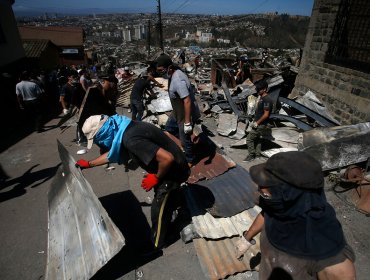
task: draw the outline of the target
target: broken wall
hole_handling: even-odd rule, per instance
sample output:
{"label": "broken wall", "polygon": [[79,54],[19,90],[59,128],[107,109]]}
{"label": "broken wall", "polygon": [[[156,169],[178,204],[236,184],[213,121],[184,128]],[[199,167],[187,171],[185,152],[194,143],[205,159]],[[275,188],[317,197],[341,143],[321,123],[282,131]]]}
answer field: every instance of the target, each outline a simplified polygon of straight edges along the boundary
{"label": "broken wall", "polygon": [[[362,122],[366,122],[370,120],[370,72],[369,74],[370,57],[367,55],[369,51],[369,33],[365,29],[369,27],[368,21],[370,8],[370,1],[326,0],[315,0],[307,35],[300,68],[291,97],[305,94],[309,90],[315,92],[336,120],[343,124],[354,124]],[[348,48],[346,51],[349,57],[354,56],[363,62],[362,67],[358,67],[362,63],[347,63],[338,63],[340,59],[328,59],[328,54],[332,53],[333,48],[336,48],[335,43],[335,38],[338,38],[338,28],[346,19],[344,32],[347,32]],[[353,46],[353,41],[362,42],[366,42],[360,45]],[[348,10],[349,8],[353,17],[348,16]],[[354,53],[355,51],[360,52],[364,52],[364,55]],[[345,17],[340,16],[344,12]],[[343,40],[338,40],[338,42],[343,42]]]}

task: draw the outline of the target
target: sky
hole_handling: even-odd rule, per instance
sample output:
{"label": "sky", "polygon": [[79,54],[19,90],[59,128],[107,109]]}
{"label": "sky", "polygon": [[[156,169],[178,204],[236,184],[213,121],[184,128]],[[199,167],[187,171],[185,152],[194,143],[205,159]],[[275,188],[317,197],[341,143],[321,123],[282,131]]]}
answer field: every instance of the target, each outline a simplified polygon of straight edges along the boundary
{"label": "sky", "polygon": [[[314,0],[161,0],[161,9],[163,13],[179,13],[202,14],[217,14],[222,15],[247,14],[271,12],[286,13],[293,15],[303,15],[310,16],[312,9]],[[13,6],[13,10],[17,16],[22,13],[36,12],[43,13],[47,12],[52,13],[117,13],[121,12],[136,13],[156,13],[157,0],[15,0]]]}

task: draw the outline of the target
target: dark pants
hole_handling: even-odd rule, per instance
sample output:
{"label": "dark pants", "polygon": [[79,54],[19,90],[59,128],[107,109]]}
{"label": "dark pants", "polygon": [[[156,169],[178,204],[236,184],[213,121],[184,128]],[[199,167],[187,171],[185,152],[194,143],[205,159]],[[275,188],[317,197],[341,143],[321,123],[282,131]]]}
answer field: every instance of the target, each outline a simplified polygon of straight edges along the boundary
{"label": "dark pants", "polygon": [[137,120],[141,122],[144,111],[144,106],[142,101],[131,100],[132,119],[133,120]]}
{"label": "dark pants", "polygon": [[170,116],[165,126],[165,130],[175,136],[179,138],[185,151],[185,156],[188,163],[193,163],[193,162],[195,158],[193,152],[193,144],[191,140],[190,134],[185,134],[184,129],[184,122],[178,122],[171,116]]}
{"label": "dark pants", "polygon": [[165,240],[168,229],[171,222],[173,212],[181,205],[181,196],[180,183],[172,181],[166,180],[154,188],[155,195],[151,207],[151,215],[152,227],[151,232],[152,241],[155,247],[156,248],[161,249],[165,244]]}
{"label": "dark pants", "polygon": [[23,101],[23,104],[28,118],[32,121],[33,121],[34,129],[37,131],[41,131],[42,129],[42,107],[41,100],[37,99],[29,101]]}
{"label": "dark pants", "polygon": [[261,136],[267,133],[268,133],[269,127],[268,129],[266,125],[259,125],[256,129],[252,129],[248,134],[246,139],[246,143],[248,148],[249,155],[256,157],[262,156],[261,155]]}

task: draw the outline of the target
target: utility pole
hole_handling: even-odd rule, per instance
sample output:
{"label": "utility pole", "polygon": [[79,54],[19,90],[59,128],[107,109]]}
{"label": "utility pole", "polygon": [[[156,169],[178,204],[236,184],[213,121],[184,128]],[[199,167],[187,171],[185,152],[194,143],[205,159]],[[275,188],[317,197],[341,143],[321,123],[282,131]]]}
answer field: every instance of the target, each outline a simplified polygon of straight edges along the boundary
{"label": "utility pole", "polygon": [[160,46],[162,50],[162,52],[164,52],[163,37],[162,23],[161,14],[161,9],[160,0],[157,0],[158,4],[157,8],[158,10],[158,16],[159,20],[158,24],[160,40]]}
{"label": "utility pole", "polygon": [[147,39],[148,49],[148,59],[150,58],[150,54],[151,42],[151,31],[150,26],[151,28],[151,22],[149,18],[148,23]]}

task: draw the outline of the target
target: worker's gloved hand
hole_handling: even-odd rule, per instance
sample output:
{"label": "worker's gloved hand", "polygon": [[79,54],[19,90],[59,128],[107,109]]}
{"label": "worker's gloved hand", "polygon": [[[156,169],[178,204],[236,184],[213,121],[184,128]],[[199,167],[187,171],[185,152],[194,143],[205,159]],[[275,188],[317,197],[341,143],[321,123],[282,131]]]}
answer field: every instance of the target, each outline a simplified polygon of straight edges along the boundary
{"label": "worker's gloved hand", "polygon": [[68,109],[63,109],[63,114],[66,115],[70,112],[69,111]]}
{"label": "worker's gloved hand", "polygon": [[250,242],[245,239],[243,236],[239,238],[239,239],[235,244],[236,258],[241,261],[242,260],[244,255],[248,250],[251,246],[255,244],[255,241],[253,240]]}
{"label": "worker's gloved hand", "polygon": [[79,159],[75,164],[75,166],[80,168],[83,169],[91,168],[91,166],[88,161],[83,159]]}
{"label": "worker's gloved hand", "polygon": [[141,187],[147,192],[151,190],[154,186],[158,184],[158,176],[157,178],[156,174],[146,174],[144,177],[143,181],[142,179]]}
{"label": "worker's gloved hand", "polygon": [[184,123],[184,130],[185,134],[190,134],[192,131],[192,127],[191,123]]}
{"label": "worker's gloved hand", "polygon": [[257,129],[258,125],[256,122],[252,122],[251,126],[253,129]]}

